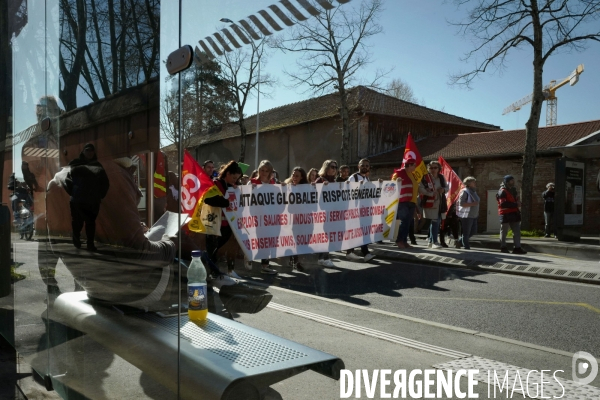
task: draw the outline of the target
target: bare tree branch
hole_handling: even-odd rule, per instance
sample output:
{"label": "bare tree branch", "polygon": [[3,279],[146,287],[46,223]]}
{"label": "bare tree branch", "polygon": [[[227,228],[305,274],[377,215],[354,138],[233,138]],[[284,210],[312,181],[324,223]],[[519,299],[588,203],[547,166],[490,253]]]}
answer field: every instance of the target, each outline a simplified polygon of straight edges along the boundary
{"label": "bare tree branch", "polygon": [[543,100],[543,70],[545,63],[550,56],[562,50],[569,51],[583,51],[588,42],[600,42],[600,0],[454,0],[458,6],[472,5],[465,20],[461,22],[450,22],[458,28],[459,34],[474,39],[474,48],[464,56],[464,61],[473,62],[475,66],[469,71],[455,74],[450,77],[450,83],[470,87],[476,77],[493,67],[497,70],[504,68],[506,60],[511,50],[527,45],[531,47],[533,70],[533,100],[529,118],[526,124],[526,144],[523,159],[521,197],[523,202],[522,213],[523,228],[529,229],[531,216],[531,201],[536,160],[537,136]]}
{"label": "bare tree branch", "polygon": [[[302,54],[296,62],[297,68],[293,73],[284,68],[284,73],[292,79],[292,87],[301,88],[315,95],[320,95],[332,89],[338,92],[340,100],[340,113],[342,124],[341,163],[350,163],[350,121],[346,87],[356,81],[358,72],[373,60],[367,45],[367,40],[383,31],[377,20],[383,10],[382,0],[363,0],[357,7],[337,6],[305,21],[296,21],[295,27],[291,29],[287,35],[275,39],[274,46],[284,52],[293,52]],[[376,83],[385,73],[381,71],[373,82]]]}

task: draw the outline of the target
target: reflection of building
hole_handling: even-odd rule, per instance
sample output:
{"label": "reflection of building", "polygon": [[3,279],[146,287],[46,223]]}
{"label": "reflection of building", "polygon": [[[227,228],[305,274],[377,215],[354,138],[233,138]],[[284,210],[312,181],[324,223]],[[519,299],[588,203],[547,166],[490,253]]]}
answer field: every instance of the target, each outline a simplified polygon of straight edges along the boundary
{"label": "reflection of building", "polygon": [[[350,153],[351,163],[356,164],[360,158],[372,156],[403,147],[408,133],[418,140],[442,135],[495,130],[499,127],[445,113],[395,98],[362,86],[347,90],[351,124]],[[288,176],[294,166],[299,165],[306,168],[319,167],[325,159],[339,159],[341,140],[341,119],[339,113],[339,94],[329,94],[323,96],[282,106],[260,113],[259,159],[270,159],[281,176]],[[239,158],[240,140],[239,126],[235,123],[230,123],[215,131],[196,136],[190,147],[197,149],[195,153],[197,160],[211,159],[218,163]],[[253,168],[256,164],[254,160],[254,134],[256,123],[255,115],[245,119],[248,135],[245,162]]]}
{"label": "reflection of building", "polygon": [[[460,134],[443,135],[433,140],[421,141],[416,144],[425,160],[432,160],[442,156],[455,168],[461,178],[471,175],[477,178],[478,191],[482,199],[479,222],[481,232],[488,229],[488,216],[496,220],[497,214],[495,209],[488,211],[488,203],[495,207],[495,201],[489,202],[482,200],[489,196],[488,190],[497,191],[504,175],[511,174],[516,178],[517,187],[520,187],[522,156],[525,145],[525,130],[513,130]],[[532,201],[533,212],[532,228],[544,229],[542,193],[547,183],[555,181],[555,160],[562,155],[566,145],[575,150],[572,144],[582,143],[582,140],[592,141],[600,139],[600,120],[539,128],[534,190]],[[578,147],[581,153],[566,156],[585,159],[586,175],[584,177],[585,197],[581,206],[573,205],[574,213],[580,212],[584,206],[584,233],[598,233],[600,224],[600,199],[592,189],[600,167],[595,151],[584,153],[586,145]],[[374,176],[388,177],[392,168],[396,167],[402,156],[403,149],[398,149],[370,158]]]}

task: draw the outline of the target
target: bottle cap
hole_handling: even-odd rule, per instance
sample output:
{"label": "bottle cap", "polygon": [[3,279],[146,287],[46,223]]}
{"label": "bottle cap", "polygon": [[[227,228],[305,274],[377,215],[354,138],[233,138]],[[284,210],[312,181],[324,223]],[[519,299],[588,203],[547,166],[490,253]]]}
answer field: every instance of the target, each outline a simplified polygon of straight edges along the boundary
{"label": "bottle cap", "polygon": [[201,257],[201,255],[202,251],[200,250],[194,250],[191,252],[191,256],[194,257]]}

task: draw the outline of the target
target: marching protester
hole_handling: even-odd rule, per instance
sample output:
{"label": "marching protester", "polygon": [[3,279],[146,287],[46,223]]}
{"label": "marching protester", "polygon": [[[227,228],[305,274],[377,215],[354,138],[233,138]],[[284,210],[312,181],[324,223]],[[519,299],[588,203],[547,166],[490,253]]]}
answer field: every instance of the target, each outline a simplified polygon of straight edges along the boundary
{"label": "marching protester", "polygon": [[555,235],[554,228],[554,207],[555,191],[555,187],[554,183],[549,183],[545,186],[547,190],[543,192],[542,197],[544,201],[544,208],[545,230],[545,235],[544,237],[548,238]]}
{"label": "marching protester", "polygon": [[458,209],[457,214],[461,221],[462,233],[462,244],[465,249],[470,249],[470,245],[469,241],[470,237],[477,233],[477,224],[479,213],[480,199],[476,191],[476,179],[472,175],[463,180],[465,187],[459,196]]}
{"label": "marching protester", "polygon": [[[217,178],[213,181],[223,196],[229,187],[236,188],[236,184],[243,172],[236,161],[231,161],[223,167],[222,167]],[[211,235],[207,235],[206,244],[208,254],[212,262],[216,265],[218,260],[217,255],[218,250],[226,244],[232,235],[232,230],[224,214],[221,221],[221,226],[220,230],[221,236]],[[222,196],[215,196],[204,199],[204,202],[211,207],[227,208],[230,204],[229,200]],[[240,279],[240,277],[234,270],[235,259],[232,258],[227,260],[228,270],[228,275],[233,278]]]}
{"label": "marching protester", "polygon": [[338,177],[336,178],[336,182],[346,182],[350,173],[350,169],[348,165],[342,165],[340,168]]}
{"label": "marching protester", "polygon": [[[276,183],[273,177],[273,173],[274,169],[270,161],[266,160],[262,160],[259,165],[258,170],[257,177],[250,180],[250,184],[254,187],[260,184],[274,184]],[[273,275],[278,273],[269,267],[269,259],[261,259],[261,273],[265,274],[269,274]]]}
{"label": "marching protester", "polygon": [[513,254],[526,254],[527,252],[522,249],[520,241],[521,233],[520,229],[521,215],[519,208],[520,202],[517,190],[515,184],[514,177],[507,174],[504,178],[496,197],[498,204],[498,211],[500,223],[500,234],[501,252],[505,253],[509,253],[506,243],[506,238],[509,230],[513,230],[513,244],[514,242]]}
{"label": "marching protester", "polygon": [[312,168],[308,171],[307,176],[307,178],[309,183],[314,183],[319,176],[318,175],[318,171],[316,168]]}
{"label": "marching protester", "polygon": [[65,180],[65,189],[70,196],[70,207],[72,220],[73,244],[76,248],[81,248],[80,234],[85,223],[85,229],[87,240],[87,250],[92,251],[97,250],[94,244],[96,229],[96,219],[99,213],[101,201],[107,194],[109,187],[109,181],[106,173],[102,165],[98,162],[94,145],[90,143],[86,143],[79,157],[69,162],[70,170]]}
{"label": "marching protester", "polygon": [[215,170],[214,166],[214,162],[210,160],[206,160],[203,164],[203,168],[204,170],[211,179],[213,178],[214,170]]}
{"label": "marching protester", "polygon": [[[353,174],[347,178],[346,182],[370,182],[368,175],[370,171],[370,161],[367,159],[361,159],[358,164],[359,171]],[[368,262],[376,256],[369,252],[368,246],[366,244],[361,246],[361,251],[363,255],[363,261]],[[354,261],[358,261],[362,259],[353,253],[353,249],[347,249],[346,252],[346,256],[349,260]]]}
{"label": "marching protester", "polygon": [[[321,168],[318,173],[318,177],[313,183],[322,183],[325,185],[335,182],[337,173],[338,167],[337,161],[333,160],[325,160]],[[333,267],[334,265],[330,258],[329,253],[318,253],[318,264],[324,266],[329,267]]]}
{"label": "marching protester", "polygon": [[[293,186],[301,184],[309,184],[307,177],[306,171],[302,168],[298,166],[293,168],[291,176],[285,180],[285,183],[293,185]],[[304,268],[299,261],[299,257],[296,255],[291,257],[290,262],[291,266],[299,271],[303,272]]]}
{"label": "marching protester", "polygon": [[450,235],[454,240],[454,248],[461,248],[462,246],[459,234],[460,224],[460,218],[458,217],[456,208],[457,204],[453,202],[447,212],[446,219],[442,221],[440,232],[440,243],[444,248],[448,247],[445,241],[445,237]]}
{"label": "marching protester", "polygon": [[397,181],[399,185],[399,200],[396,218],[400,225],[396,243],[399,249],[407,249],[413,247],[407,243],[411,220],[413,220],[417,201],[418,185],[414,180],[413,173],[416,168],[416,160],[409,155],[404,161],[403,168],[395,170],[392,179]]}
{"label": "marching protester", "polygon": [[422,196],[422,202],[424,217],[431,221],[429,237],[428,238],[428,247],[432,247],[438,249],[443,247],[438,242],[438,237],[440,224],[442,217],[442,213],[445,213],[446,203],[444,194],[448,191],[444,176],[440,174],[441,164],[437,161],[431,161],[427,167],[428,173],[423,178],[419,186],[419,192]]}

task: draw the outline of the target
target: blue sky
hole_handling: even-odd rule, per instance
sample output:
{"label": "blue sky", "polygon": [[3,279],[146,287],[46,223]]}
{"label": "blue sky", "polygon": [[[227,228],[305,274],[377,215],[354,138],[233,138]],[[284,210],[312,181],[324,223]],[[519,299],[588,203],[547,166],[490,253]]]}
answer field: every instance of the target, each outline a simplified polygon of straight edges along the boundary
{"label": "blue sky", "polygon": [[[502,116],[503,109],[531,92],[533,79],[532,52],[528,47],[511,52],[504,71],[484,74],[473,83],[471,91],[448,85],[449,75],[469,68],[470,64],[463,63],[460,59],[471,47],[470,41],[456,34],[456,29],[445,21],[460,19],[463,11],[457,9],[452,2],[408,0],[387,0],[380,21],[385,31],[370,41],[374,62],[360,73],[367,82],[377,68],[395,67],[389,78],[400,78],[411,86],[416,96],[424,101],[426,106],[463,117],[497,125],[504,129],[521,129],[529,116],[529,107],[525,107],[519,111]],[[576,86],[565,86],[557,91],[558,105],[558,123],[563,124],[600,118],[600,110],[595,94],[600,91],[600,43],[590,43],[586,52],[554,55],[546,64],[544,74],[544,85],[552,79],[561,79],[568,76],[581,62],[585,65],[585,70]],[[198,40],[227,25],[217,22],[222,16],[237,21],[277,2],[273,0],[203,2],[200,8],[196,0],[185,0],[184,4],[183,21],[183,42],[196,46]],[[279,78],[280,85],[274,90],[271,98],[262,97],[260,101],[261,111],[293,102],[306,99],[312,96],[299,90],[286,88],[283,84],[289,81],[283,73],[283,66],[291,70],[296,56],[273,52],[263,70]],[[248,116],[256,112],[256,100],[251,98],[245,111]],[[545,105],[540,125],[545,126]],[[344,7],[356,4],[361,0],[353,0]]]}

